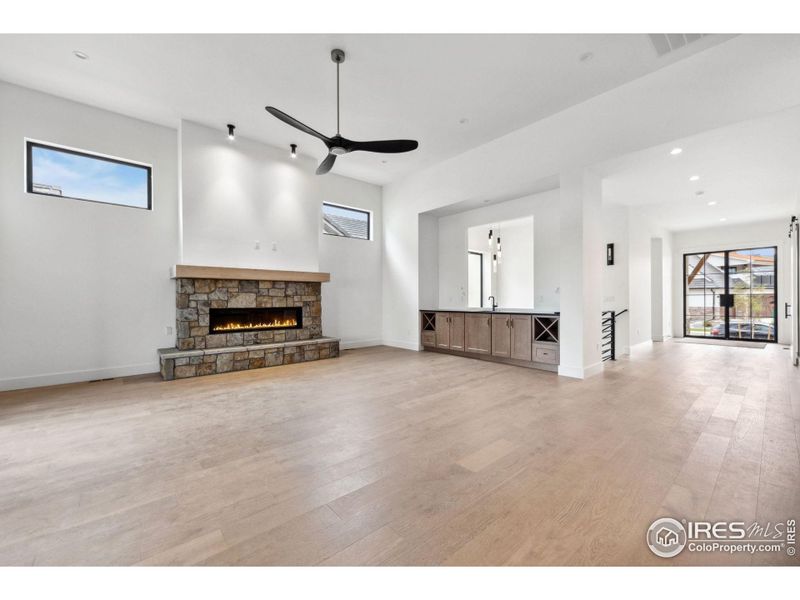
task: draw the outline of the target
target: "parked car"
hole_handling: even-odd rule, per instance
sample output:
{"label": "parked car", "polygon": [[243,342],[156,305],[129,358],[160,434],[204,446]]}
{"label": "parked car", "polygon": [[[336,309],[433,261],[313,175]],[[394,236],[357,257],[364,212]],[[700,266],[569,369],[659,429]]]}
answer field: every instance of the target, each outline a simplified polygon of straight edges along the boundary
{"label": "parked car", "polygon": [[[773,324],[757,323],[752,328],[750,322],[730,322],[730,339],[737,339],[775,340],[775,327]],[[714,337],[726,337],[726,327],[724,323],[720,323],[713,326],[710,333]]]}

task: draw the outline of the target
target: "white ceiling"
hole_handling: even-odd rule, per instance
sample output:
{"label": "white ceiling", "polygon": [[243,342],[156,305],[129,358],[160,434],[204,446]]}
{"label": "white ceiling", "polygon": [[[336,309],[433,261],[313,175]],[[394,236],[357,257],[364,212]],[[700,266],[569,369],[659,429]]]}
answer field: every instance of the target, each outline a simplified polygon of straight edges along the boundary
{"label": "white ceiling", "polygon": [[[335,133],[335,67],[328,54],[338,46],[347,52],[347,60],[341,68],[342,135],[357,140],[411,138],[420,140],[420,150],[402,155],[355,153],[339,159],[333,171],[380,185],[458,154],[728,39],[732,36],[711,36],[659,58],[646,34],[444,35],[15,35],[0,35],[0,79],[174,127],[184,118],[223,130],[228,121],[237,125],[237,134],[281,147],[297,142],[300,153],[320,159],[326,154],[322,143],[281,123],[263,111],[265,105],[273,105],[322,132]],[[88,61],[73,57],[73,49],[89,54]],[[594,53],[590,61],[579,60],[587,52]]]}
{"label": "white ceiling", "polygon": [[[598,170],[603,176],[603,199],[607,202],[641,207],[667,229],[677,231],[786,217],[793,214],[800,189],[800,106],[759,119],[739,123],[617,158],[599,165]],[[672,157],[670,150],[675,147],[683,148],[682,153]],[[701,178],[694,183],[688,179],[698,174]]]}

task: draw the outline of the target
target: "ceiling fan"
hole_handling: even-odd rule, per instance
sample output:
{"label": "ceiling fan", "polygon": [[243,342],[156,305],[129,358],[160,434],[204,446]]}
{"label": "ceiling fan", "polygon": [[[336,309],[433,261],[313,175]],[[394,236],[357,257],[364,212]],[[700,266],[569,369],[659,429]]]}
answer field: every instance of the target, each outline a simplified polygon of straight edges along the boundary
{"label": "ceiling fan", "polygon": [[365,151],[381,153],[399,153],[411,151],[418,148],[418,142],[414,140],[387,140],[362,142],[350,140],[341,136],[339,128],[339,66],[345,61],[345,52],[339,49],[333,49],[331,53],[331,60],[336,63],[337,81],[337,134],[332,137],[327,137],[280,110],[270,106],[265,107],[268,112],[285,123],[322,140],[328,149],[328,154],[316,170],[317,175],[328,173],[331,169],[337,157],[355,151]]}

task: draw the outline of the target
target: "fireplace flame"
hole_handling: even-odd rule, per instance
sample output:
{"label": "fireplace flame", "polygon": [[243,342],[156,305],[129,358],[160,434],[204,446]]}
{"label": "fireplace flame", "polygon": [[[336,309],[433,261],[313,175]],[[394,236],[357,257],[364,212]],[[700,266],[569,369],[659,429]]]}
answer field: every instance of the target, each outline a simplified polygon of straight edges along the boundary
{"label": "fireplace flame", "polygon": [[256,329],[269,329],[295,327],[298,324],[295,318],[278,320],[278,319],[267,322],[262,322],[254,323],[250,322],[246,323],[229,323],[222,325],[215,326],[213,329],[214,332],[219,332],[236,331]]}

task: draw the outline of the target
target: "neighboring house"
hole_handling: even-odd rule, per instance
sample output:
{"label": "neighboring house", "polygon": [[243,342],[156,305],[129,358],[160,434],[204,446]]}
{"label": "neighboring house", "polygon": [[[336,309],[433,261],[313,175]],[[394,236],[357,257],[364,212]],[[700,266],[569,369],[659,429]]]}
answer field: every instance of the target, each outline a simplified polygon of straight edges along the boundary
{"label": "neighboring house", "polygon": [[341,215],[329,214],[323,214],[323,228],[325,233],[346,237],[364,239],[368,239],[369,234],[367,220],[361,219],[357,219]]}
{"label": "neighboring house", "polygon": [[[687,316],[715,319],[723,315],[720,306],[719,296],[725,292],[724,254],[691,255],[686,265],[687,273]],[[730,252],[728,266],[730,293],[752,295],[754,304],[756,296],[766,296],[758,307],[753,306],[754,316],[765,310],[771,311],[774,300],[774,274],[775,256],[753,255]],[[705,256],[703,267],[693,277],[689,276]]]}
{"label": "neighboring house", "polygon": [[45,194],[59,196],[63,196],[62,188],[52,185],[37,183],[32,183],[32,191],[35,193]]}

